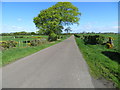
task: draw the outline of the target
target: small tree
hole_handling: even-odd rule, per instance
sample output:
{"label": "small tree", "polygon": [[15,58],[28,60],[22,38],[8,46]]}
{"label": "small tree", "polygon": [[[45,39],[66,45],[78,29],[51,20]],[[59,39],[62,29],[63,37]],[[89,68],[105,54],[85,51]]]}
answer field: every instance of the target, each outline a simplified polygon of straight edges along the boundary
{"label": "small tree", "polygon": [[35,32],[31,32],[31,35],[36,35],[36,33]]}
{"label": "small tree", "polygon": [[70,27],[68,27],[63,31],[67,32],[67,33],[72,31]]}

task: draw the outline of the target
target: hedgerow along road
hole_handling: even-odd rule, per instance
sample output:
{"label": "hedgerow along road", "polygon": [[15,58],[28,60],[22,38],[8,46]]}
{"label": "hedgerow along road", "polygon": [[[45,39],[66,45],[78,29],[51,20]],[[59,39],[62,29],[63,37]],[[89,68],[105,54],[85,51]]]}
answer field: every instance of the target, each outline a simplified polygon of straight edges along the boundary
{"label": "hedgerow along road", "polygon": [[42,50],[38,52],[24,58],[17,60],[17,61],[3,67],[2,70],[2,84],[3,88],[94,88],[91,77],[88,70],[88,67],[79,50],[75,41],[74,36],[72,36],[62,42]]}

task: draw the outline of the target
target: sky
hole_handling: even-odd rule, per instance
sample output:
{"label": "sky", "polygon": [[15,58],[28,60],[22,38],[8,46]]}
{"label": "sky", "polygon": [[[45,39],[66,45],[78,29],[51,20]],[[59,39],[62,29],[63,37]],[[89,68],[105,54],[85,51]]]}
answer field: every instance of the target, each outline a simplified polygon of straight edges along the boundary
{"label": "sky", "polygon": [[[69,26],[72,28],[72,32],[74,33],[87,32],[118,32],[118,3],[116,2],[72,2],[73,5],[77,7],[82,14],[80,17],[79,25],[75,25]],[[2,2],[2,32],[6,33],[7,32],[17,32],[21,31],[32,32],[36,32],[37,30],[34,23],[33,22],[33,18],[37,16],[40,12],[41,10],[46,9],[57,3],[58,2]]]}
{"label": "sky", "polygon": [[65,2],[63,1],[70,2],[119,2],[119,0],[0,0],[3,2],[59,2],[57,1],[61,2]]}

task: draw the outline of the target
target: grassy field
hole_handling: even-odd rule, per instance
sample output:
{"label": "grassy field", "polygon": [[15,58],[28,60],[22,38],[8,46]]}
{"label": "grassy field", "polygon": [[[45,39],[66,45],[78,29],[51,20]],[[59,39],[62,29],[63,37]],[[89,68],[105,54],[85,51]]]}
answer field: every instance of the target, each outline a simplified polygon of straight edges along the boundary
{"label": "grassy field", "polygon": [[[48,42],[44,44],[37,46],[32,46],[30,47],[25,45],[21,45],[20,47],[11,48],[6,50],[3,50],[1,54],[0,52],[1,55],[0,56],[2,56],[2,60],[1,65],[3,66],[12,62],[16,60],[24,57],[34,53],[40,50],[48,47],[58,43],[66,39],[68,37],[64,36],[65,37],[60,40],[53,42]],[[21,41],[28,40],[32,40],[37,38],[32,38],[34,36],[29,36],[30,38],[16,38],[14,39],[13,37],[9,36],[3,36],[2,39],[3,41],[10,40]],[[41,36],[40,37],[46,38],[49,36]],[[28,37],[28,36],[24,36],[27,37]]]}
{"label": "grassy field", "polygon": [[24,41],[37,39],[34,37],[46,38],[47,40],[48,36],[42,35],[38,36],[40,35],[30,36],[32,35],[20,35],[18,36],[23,36],[25,38],[14,38],[14,36],[2,36],[0,37],[2,41],[6,41],[11,40],[16,41],[20,44],[17,44],[17,47],[23,47],[27,46],[27,43],[21,43]]}
{"label": "grassy field", "polygon": [[[118,42],[118,35],[116,34],[99,34],[106,37],[113,37],[114,39],[114,45],[115,45],[113,49],[108,49],[103,45],[91,45],[89,44],[85,45],[83,40],[79,38],[76,38],[76,43],[77,41],[78,47],[79,47],[81,52],[82,52],[83,56],[87,62],[89,66],[91,75],[95,78],[97,79],[104,78],[107,80],[111,81],[111,82],[115,83],[115,87],[119,87],[120,89],[120,76],[119,78],[120,72],[119,73],[120,65],[120,60],[119,62],[120,56],[120,52],[118,50],[119,45]],[[88,34],[83,34],[86,35],[90,35]]]}

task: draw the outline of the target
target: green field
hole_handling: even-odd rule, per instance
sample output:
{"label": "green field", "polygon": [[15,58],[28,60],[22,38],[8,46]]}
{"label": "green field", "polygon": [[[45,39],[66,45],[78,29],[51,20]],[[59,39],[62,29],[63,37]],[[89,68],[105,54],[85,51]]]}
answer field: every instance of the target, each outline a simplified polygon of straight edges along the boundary
{"label": "green field", "polygon": [[46,38],[47,40],[48,36],[42,35],[38,36],[38,35],[33,36],[29,35],[20,35],[18,36],[23,36],[25,38],[13,38],[16,36],[4,36],[0,37],[2,40],[2,41],[6,41],[11,40],[16,41],[20,44],[17,44],[17,47],[23,47],[27,46],[27,43],[21,43],[24,41],[37,39],[33,37],[37,37]]}
{"label": "green field", "polygon": [[[91,45],[89,44],[85,45],[83,39],[77,38],[76,39],[77,44],[80,49],[81,53],[82,51],[83,56],[87,62],[89,66],[91,75],[95,78],[99,79],[101,78],[105,78],[105,79],[110,81],[114,83],[115,83],[115,87],[119,87],[120,89],[120,76],[119,78],[120,73],[118,69],[120,69],[119,66],[120,68],[120,63],[119,59],[120,57],[120,52],[118,50],[119,45],[118,42],[118,34],[98,34],[101,35],[107,38],[108,37],[113,37],[114,39],[114,48],[110,49],[108,49],[104,46],[106,45]],[[78,34],[81,35],[92,35],[90,34]],[[95,33],[94,35],[96,35]]]}
{"label": "green field", "polygon": [[[28,46],[27,45],[26,43],[22,43],[22,41],[30,40],[37,39],[35,38],[31,38],[33,37],[37,37],[35,36],[24,36],[24,38],[15,38],[15,40],[13,36],[3,36],[2,39],[2,41],[13,40],[19,42],[20,40],[21,44],[19,45],[16,46],[18,47],[7,49],[2,51],[2,53],[0,53],[2,57],[1,65],[3,66],[12,62],[16,60],[24,57],[34,53],[42,49],[46,48],[62,41],[66,39],[68,37],[65,36],[60,40],[52,42],[48,42],[44,44],[42,44],[38,46],[30,46],[32,47]],[[47,40],[48,36],[36,36],[39,37],[46,38]],[[25,38],[28,37],[30,38]]]}

